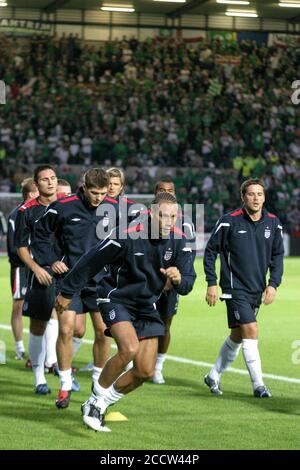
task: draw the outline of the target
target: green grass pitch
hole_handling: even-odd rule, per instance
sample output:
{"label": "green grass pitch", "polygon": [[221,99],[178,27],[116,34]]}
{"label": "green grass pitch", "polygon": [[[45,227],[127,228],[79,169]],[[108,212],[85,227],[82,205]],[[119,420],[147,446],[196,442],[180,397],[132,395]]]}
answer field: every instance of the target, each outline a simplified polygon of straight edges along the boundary
{"label": "green grass pitch", "polygon": [[[128,421],[109,423],[112,433],[96,433],[85,428],[81,423],[80,405],[90,394],[90,373],[84,372],[78,373],[81,389],[80,393],[73,393],[70,408],[57,411],[54,402],[59,380],[53,376],[48,377],[53,394],[44,397],[33,395],[33,373],[25,369],[24,364],[14,360],[14,345],[11,332],[3,329],[2,324],[9,325],[11,304],[9,285],[9,267],[6,258],[0,258],[0,339],[7,344],[7,365],[0,365],[0,449],[94,449],[98,450],[131,449],[155,450],[212,449],[300,449],[300,384],[277,379],[277,375],[300,380],[300,365],[294,364],[293,357],[300,360],[300,352],[293,348],[300,339],[299,314],[300,258],[286,258],[284,280],[274,305],[261,308],[259,315],[260,348],[264,372],[276,376],[265,380],[275,397],[263,400],[253,398],[248,376],[230,372],[224,374],[222,384],[224,396],[214,397],[203,384],[203,376],[209,368],[196,364],[167,360],[165,366],[166,385],[159,386],[148,383],[123,399],[111,410],[120,412],[127,416]],[[220,303],[214,308],[209,308],[204,301],[205,285],[201,259],[196,261],[198,276],[194,290],[188,297],[181,298],[179,311],[173,323],[170,355],[191,360],[212,363],[215,359],[220,346],[227,334],[226,319],[224,304]],[[91,345],[84,344],[73,363],[80,367],[91,361]],[[246,369],[241,355],[232,367],[239,369]],[[86,338],[92,339],[90,322]],[[29,336],[25,335],[25,345]]]}

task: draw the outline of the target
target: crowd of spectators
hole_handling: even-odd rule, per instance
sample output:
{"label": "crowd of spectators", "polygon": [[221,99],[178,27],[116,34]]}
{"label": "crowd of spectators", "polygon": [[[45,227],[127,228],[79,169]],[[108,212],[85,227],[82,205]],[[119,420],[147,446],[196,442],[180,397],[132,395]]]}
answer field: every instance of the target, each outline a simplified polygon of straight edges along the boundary
{"label": "crowd of spectators", "polygon": [[135,38],[90,44],[71,35],[59,37],[34,36],[23,41],[0,36],[0,78],[5,81],[7,88],[7,105],[0,105],[0,191],[16,191],[21,179],[32,165],[49,162],[57,166],[61,174],[76,185],[76,174],[69,170],[75,164],[85,168],[91,165],[120,166],[126,171],[131,168],[127,191],[131,193],[151,193],[155,178],[162,169],[173,175],[178,186],[179,197],[186,202],[206,203],[206,221],[208,230],[221,214],[238,204],[238,183],[249,176],[263,177],[268,186],[268,207],[279,215],[289,231],[300,229],[300,109],[291,100],[293,80],[300,78],[300,49],[259,46],[254,42],[244,41],[240,43],[217,40],[187,43],[179,39],[150,39],[141,43]]}

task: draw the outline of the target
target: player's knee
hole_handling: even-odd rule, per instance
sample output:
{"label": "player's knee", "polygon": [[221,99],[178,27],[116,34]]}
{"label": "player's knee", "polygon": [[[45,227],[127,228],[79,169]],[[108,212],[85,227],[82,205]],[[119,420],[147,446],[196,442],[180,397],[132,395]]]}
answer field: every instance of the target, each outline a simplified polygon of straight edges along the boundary
{"label": "player's knee", "polygon": [[125,346],[127,347],[120,348],[118,353],[121,360],[124,364],[124,366],[128,364],[129,362],[133,360],[136,355],[137,354],[139,345],[134,343],[130,344]]}
{"label": "player's knee", "polygon": [[170,332],[170,330],[172,322],[173,317],[163,317],[163,320],[165,328],[165,334],[171,333]]}
{"label": "player's knee", "polygon": [[[74,332],[73,325],[66,323],[67,324],[60,325],[59,331],[59,335],[64,337],[65,338],[73,338],[74,334]],[[76,332],[76,337],[80,338],[80,337],[79,335],[78,337]]]}
{"label": "player's knee", "polygon": [[36,336],[41,336],[44,334],[47,324],[47,322],[42,321],[34,319],[34,320],[32,319],[30,323],[30,333]]}
{"label": "player's knee", "polygon": [[233,342],[237,343],[241,343],[242,341],[242,337],[241,333],[240,328],[234,328],[236,329],[232,329],[231,332],[230,337]]}
{"label": "player's knee", "polygon": [[24,301],[13,301],[13,305],[12,314],[13,317],[20,317],[22,316],[23,302]]}
{"label": "player's knee", "polygon": [[12,312],[12,317],[15,318],[21,318],[22,316],[22,309],[16,308],[14,308]]}
{"label": "player's knee", "polygon": [[85,326],[83,325],[79,326],[76,326],[75,331],[74,329],[73,336],[75,336],[77,338],[82,339],[84,337],[86,330]]}
{"label": "player's knee", "polygon": [[244,339],[257,339],[258,335],[257,323],[251,323],[249,324],[244,325],[241,327],[242,333],[243,340]]}
{"label": "player's knee", "polygon": [[33,326],[35,327],[31,327],[30,332],[35,336],[43,336],[44,332],[45,332],[45,328],[44,328],[37,326]]}
{"label": "player's knee", "polygon": [[97,330],[95,330],[95,340],[98,341],[103,341],[106,337],[108,341],[108,339],[109,338],[104,335],[105,328],[97,328]]}
{"label": "player's knee", "polygon": [[154,373],[154,368],[144,365],[145,366],[140,366],[135,369],[135,374],[138,378],[143,380],[144,381],[148,380],[152,378]]}

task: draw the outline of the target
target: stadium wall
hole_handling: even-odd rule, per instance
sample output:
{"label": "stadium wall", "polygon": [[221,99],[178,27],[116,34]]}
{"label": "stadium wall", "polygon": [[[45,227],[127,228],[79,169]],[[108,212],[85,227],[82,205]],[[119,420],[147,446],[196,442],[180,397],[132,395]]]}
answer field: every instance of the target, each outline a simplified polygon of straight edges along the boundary
{"label": "stadium wall", "polygon": [[219,15],[184,15],[178,18],[170,18],[166,15],[123,13],[110,13],[97,10],[83,10],[59,9],[53,13],[47,13],[42,10],[34,9],[5,7],[1,8],[0,31],[9,33],[9,28],[2,25],[4,19],[29,20],[51,25],[51,34],[63,35],[73,33],[85,40],[109,40],[120,39],[125,35],[129,37],[134,36],[141,40],[148,37],[180,35],[185,38],[205,36],[207,30],[228,31],[252,31],[300,34],[300,24],[289,22],[285,20],[254,18],[232,18]]}

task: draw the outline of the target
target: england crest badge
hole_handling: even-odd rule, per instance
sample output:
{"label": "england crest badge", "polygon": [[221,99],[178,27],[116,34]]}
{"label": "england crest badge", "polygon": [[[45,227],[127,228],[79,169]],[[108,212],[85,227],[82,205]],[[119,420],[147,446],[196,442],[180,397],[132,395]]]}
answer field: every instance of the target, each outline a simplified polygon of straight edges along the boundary
{"label": "england crest badge", "polygon": [[109,317],[111,321],[115,319],[116,315],[116,313],[114,309],[113,308],[110,312],[109,310]]}

